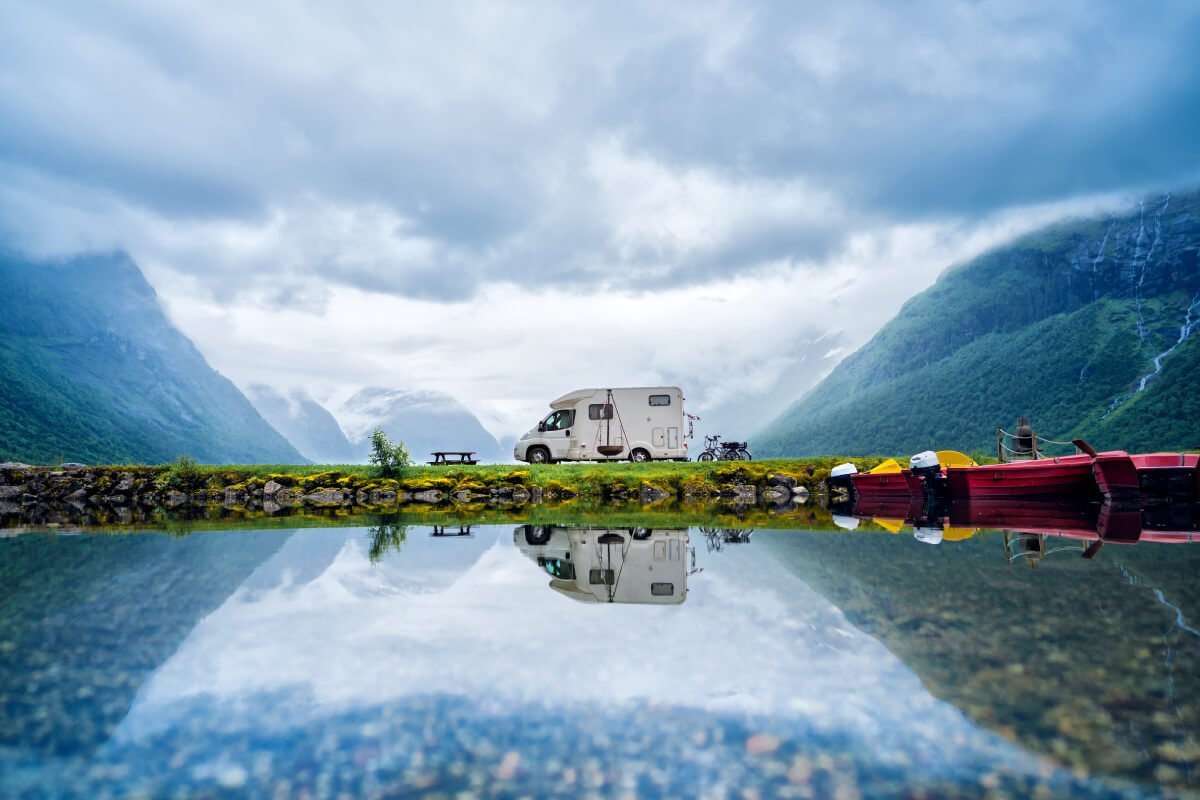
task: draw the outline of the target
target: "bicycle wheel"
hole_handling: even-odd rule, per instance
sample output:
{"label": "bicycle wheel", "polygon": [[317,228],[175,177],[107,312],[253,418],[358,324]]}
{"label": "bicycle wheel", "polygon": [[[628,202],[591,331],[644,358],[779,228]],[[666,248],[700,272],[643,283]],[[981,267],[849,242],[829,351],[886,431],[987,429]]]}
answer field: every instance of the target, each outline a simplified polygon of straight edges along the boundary
{"label": "bicycle wheel", "polygon": [[748,450],[744,448],[739,448],[738,453],[740,458],[744,460],[752,460],[752,456]]}
{"label": "bicycle wheel", "polygon": [[725,449],[720,455],[720,460],[739,460],[739,455],[737,449]]}
{"label": "bicycle wheel", "polygon": [[697,461],[711,462],[715,460],[715,455],[710,451],[706,450],[697,456]]}

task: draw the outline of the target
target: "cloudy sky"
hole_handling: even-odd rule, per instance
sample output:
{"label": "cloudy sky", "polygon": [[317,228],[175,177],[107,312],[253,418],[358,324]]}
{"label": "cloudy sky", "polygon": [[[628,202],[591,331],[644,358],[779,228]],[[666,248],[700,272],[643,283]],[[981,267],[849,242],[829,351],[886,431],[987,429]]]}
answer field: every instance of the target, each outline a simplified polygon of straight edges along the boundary
{"label": "cloudy sky", "polygon": [[579,386],[678,382],[695,410],[731,420],[733,410],[764,419],[787,405],[948,266],[1049,220],[1123,205],[1147,189],[1193,183],[1200,177],[1200,6],[1188,0],[1150,4],[1083,2],[601,3],[11,2],[0,0],[0,236],[40,256],[121,247],[138,260],[173,318],[217,368],[238,382],[302,388],[333,404],[363,385],[441,390],[458,396],[497,435],[526,429],[553,396]]}

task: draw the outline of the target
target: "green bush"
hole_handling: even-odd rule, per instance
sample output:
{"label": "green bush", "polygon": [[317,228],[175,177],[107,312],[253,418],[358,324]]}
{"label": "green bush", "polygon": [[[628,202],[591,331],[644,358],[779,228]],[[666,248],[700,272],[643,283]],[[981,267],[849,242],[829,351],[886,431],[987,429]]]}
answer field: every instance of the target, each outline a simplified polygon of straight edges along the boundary
{"label": "green bush", "polygon": [[167,465],[158,482],[160,486],[166,488],[186,485],[197,482],[201,475],[200,465],[197,460],[187,455],[181,455]]}
{"label": "green bush", "polygon": [[380,477],[389,478],[398,476],[403,468],[411,464],[410,456],[402,442],[391,443],[382,429],[376,427],[371,434],[372,452],[369,461],[379,467]]}

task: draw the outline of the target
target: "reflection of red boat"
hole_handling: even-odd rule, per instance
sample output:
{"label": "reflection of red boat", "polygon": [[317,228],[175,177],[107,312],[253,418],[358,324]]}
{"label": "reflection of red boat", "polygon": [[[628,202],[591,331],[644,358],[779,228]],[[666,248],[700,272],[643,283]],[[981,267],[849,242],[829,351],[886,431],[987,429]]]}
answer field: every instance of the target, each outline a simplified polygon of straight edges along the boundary
{"label": "reflection of red boat", "polygon": [[950,504],[948,516],[951,525],[967,527],[1005,529],[1017,532],[1070,534],[1075,533],[1085,533],[1096,534],[1100,504],[1083,501],[1019,500],[988,498],[982,499],[955,500]]}
{"label": "reflection of red boat", "polygon": [[951,502],[948,512],[948,521],[955,526],[1002,529],[1018,533],[1049,535],[1080,540],[1132,543],[1142,541],[1169,543],[1200,542],[1200,504],[1169,504],[1147,508],[1118,504],[1077,501],[1023,500],[1006,500],[990,498]]}
{"label": "reflection of red boat", "polygon": [[1097,489],[1092,467],[1093,458],[1087,454],[971,467],[950,467],[945,470],[951,496],[957,498],[1002,497],[1013,498],[1047,496],[1088,497],[1095,496]]}
{"label": "reflection of red boat", "polygon": [[917,497],[906,497],[883,495],[862,495],[856,501],[853,510],[853,515],[862,518],[873,518],[911,521],[920,517],[923,509],[923,496]]}

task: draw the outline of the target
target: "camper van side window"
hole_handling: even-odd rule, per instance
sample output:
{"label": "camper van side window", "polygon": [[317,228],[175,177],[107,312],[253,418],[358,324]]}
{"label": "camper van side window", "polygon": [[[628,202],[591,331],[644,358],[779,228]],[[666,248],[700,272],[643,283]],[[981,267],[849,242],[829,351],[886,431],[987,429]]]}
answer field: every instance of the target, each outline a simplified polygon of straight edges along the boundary
{"label": "camper van side window", "polygon": [[674,592],[674,588],[673,583],[667,582],[651,582],[651,592],[652,596],[672,596]]}
{"label": "camper van side window", "polygon": [[611,569],[598,569],[594,568],[589,570],[589,583],[592,585],[602,585],[613,586],[615,583],[615,571]]}
{"label": "camper van side window", "polygon": [[589,404],[589,419],[594,420],[611,420],[613,417],[613,404],[603,403],[605,404]]}
{"label": "camper van side window", "polygon": [[664,394],[654,394],[649,396],[649,405],[653,407],[656,406],[670,406],[670,395]]}

